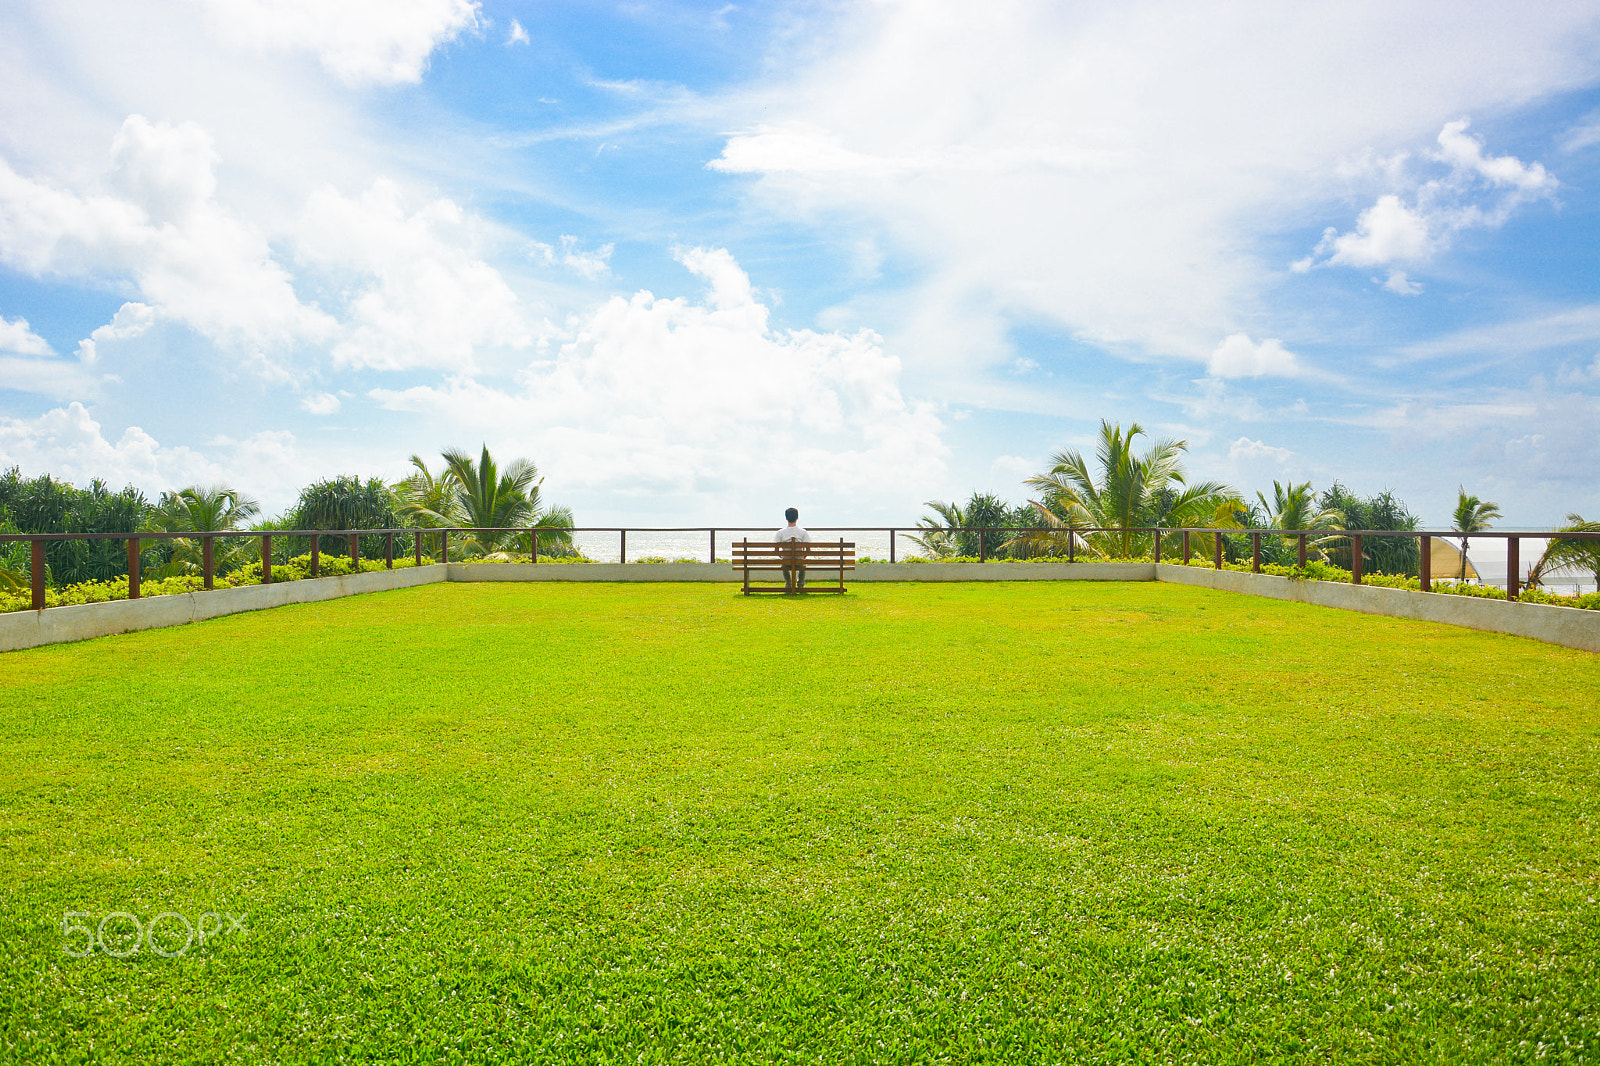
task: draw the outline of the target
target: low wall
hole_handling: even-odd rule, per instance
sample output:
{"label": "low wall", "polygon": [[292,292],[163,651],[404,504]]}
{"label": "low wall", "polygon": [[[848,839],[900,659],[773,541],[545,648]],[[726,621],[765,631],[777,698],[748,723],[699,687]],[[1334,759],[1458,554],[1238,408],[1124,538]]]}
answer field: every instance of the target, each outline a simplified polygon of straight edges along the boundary
{"label": "low wall", "polygon": [[1600,652],[1600,611],[1587,610],[1456,595],[1432,594],[1368,585],[1293,579],[1268,575],[1214,570],[1171,564],[1159,564],[1157,578],[1162,581],[1374,614],[1440,623],[1509,634],[1591,652]]}
{"label": "low wall", "polygon": [[444,566],[426,566],[261,585],[51,608],[43,611],[19,611],[0,613],[0,652],[134,631],[178,625],[231,614],[427,584],[447,580]]}
{"label": "low wall", "polygon": [[[1026,581],[1088,580],[1093,581],[1155,581],[1157,567],[1152,563],[889,563],[869,562],[846,573],[846,584],[869,582]],[[589,564],[449,563],[449,581],[707,582],[742,584],[742,573],[729,563],[674,563],[638,564],[598,563]],[[808,568],[808,582],[824,584],[837,572],[822,568]]]}

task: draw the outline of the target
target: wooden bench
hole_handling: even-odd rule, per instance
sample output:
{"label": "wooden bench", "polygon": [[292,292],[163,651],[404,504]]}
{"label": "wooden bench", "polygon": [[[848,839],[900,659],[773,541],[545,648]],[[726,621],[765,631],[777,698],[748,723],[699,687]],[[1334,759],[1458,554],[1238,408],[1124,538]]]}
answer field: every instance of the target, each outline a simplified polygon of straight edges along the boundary
{"label": "wooden bench", "polygon": [[[763,592],[799,593],[814,592],[845,593],[844,573],[855,568],[855,543],[841,540],[834,542],[760,542],[744,539],[733,544],[733,567],[743,573],[743,594]],[[824,574],[828,584],[822,587],[798,587],[795,574],[802,570]],[[782,587],[759,587],[752,585],[752,581],[783,581]],[[837,584],[830,580],[836,576]]]}

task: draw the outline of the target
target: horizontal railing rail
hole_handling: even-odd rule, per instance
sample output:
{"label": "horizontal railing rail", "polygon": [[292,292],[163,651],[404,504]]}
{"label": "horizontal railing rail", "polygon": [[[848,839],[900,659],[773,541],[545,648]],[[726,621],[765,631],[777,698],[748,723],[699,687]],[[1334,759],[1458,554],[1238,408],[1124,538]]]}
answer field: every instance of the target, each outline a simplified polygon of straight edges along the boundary
{"label": "horizontal railing rail", "polygon": [[[1030,527],[1008,526],[962,527],[918,526],[811,526],[811,533],[887,533],[890,563],[898,560],[898,537],[925,538],[932,535],[976,535],[979,562],[987,561],[994,550],[1010,546],[1023,536],[1064,541],[1066,561],[1075,562],[1082,549],[1094,553],[1088,538],[1099,535],[1152,536],[1153,560],[1159,564],[1169,538],[1178,538],[1177,552],[1185,563],[1191,562],[1194,536],[1212,537],[1213,566],[1223,568],[1225,539],[1249,538],[1253,572],[1260,573],[1262,537],[1297,540],[1297,563],[1305,566],[1309,547],[1347,541],[1351,549],[1351,583],[1362,584],[1364,541],[1370,538],[1409,538],[1419,540],[1419,581],[1422,591],[1431,590],[1431,539],[1505,540],[1507,544],[1507,598],[1515,600],[1520,592],[1520,541],[1527,539],[1600,540],[1600,532],[1537,530],[1493,530],[1463,534],[1455,530],[1294,530],[1200,527]],[[308,539],[311,576],[319,576],[323,540],[344,540],[349,559],[359,570],[360,538],[385,537],[384,559],[388,568],[394,567],[396,537],[410,538],[415,565],[422,565],[425,542],[437,542],[439,562],[449,562],[451,536],[489,534],[528,537],[530,561],[537,563],[541,538],[554,545],[580,533],[617,533],[619,562],[626,563],[628,533],[708,534],[708,561],[716,562],[717,534],[771,534],[772,525],[724,526],[581,526],[390,528],[325,530],[149,531],[89,533],[0,533],[0,543],[29,542],[32,609],[45,609],[46,574],[45,545],[54,542],[120,540],[128,542],[129,599],[140,598],[140,558],[143,542],[181,540],[201,542],[203,588],[214,588],[216,539],[259,539],[263,583],[271,582],[273,540],[281,538]]]}

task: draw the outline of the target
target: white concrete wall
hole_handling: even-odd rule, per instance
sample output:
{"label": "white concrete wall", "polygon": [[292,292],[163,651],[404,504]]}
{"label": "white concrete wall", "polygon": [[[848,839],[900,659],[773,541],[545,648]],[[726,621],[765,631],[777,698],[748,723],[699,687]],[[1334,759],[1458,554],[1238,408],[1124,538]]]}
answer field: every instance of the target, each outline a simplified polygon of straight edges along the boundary
{"label": "white concrete wall", "polygon": [[627,582],[720,582],[737,580],[729,563],[650,563],[646,564],[594,563],[452,563],[448,565],[450,582],[516,581]]}
{"label": "white concrete wall", "polygon": [[1600,652],[1600,611],[1452,595],[1432,594],[1367,585],[1293,579],[1275,576],[1163,564],[1159,565],[1158,580],[1374,614],[1435,622],[1515,635],[1591,652]]}
{"label": "white concrete wall", "polygon": [[445,581],[447,568],[438,565],[225,589],[51,608],[41,611],[0,612],[0,652],[42,645],[87,639],[111,634],[178,625],[224,615]]}
{"label": "white concrete wall", "polygon": [[[1156,579],[1155,563],[1072,563],[1036,562],[940,563],[876,563],[860,564],[853,579],[847,574],[846,582],[908,581],[917,582],[979,581],[1151,581]],[[827,570],[812,570],[811,574],[827,575]]]}
{"label": "white concrete wall", "polygon": [[[1155,581],[1155,563],[876,563],[863,563],[845,574],[846,585],[865,582],[1029,581],[1089,580],[1094,581]],[[715,563],[596,564],[449,563],[449,581],[586,581],[609,582],[703,582],[742,583],[742,572],[728,562]],[[837,572],[820,566],[808,568],[808,581],[821,584],[836,579]],[[778,576],[766,573],[765,578],[776,581]]]}

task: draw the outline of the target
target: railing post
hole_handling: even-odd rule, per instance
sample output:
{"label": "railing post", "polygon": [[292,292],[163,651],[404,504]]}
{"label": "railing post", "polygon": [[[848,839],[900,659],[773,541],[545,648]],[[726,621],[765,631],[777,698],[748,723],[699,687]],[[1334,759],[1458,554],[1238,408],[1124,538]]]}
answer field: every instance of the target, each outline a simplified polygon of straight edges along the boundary
{"label": "railing post", "polygon": [[1214,531],[1212,533],[1214,544],[1214,569],[1221,572],[1223,560],[1223,543],[1221,533]]}
{"label": "railing post", "polygon": [[1352,545],[1352,584],[1358,585],[1362,584],[1362,565],[1363,561],[1362,538],[1361,534],[1356,534],[1351,537]]}
{"label": "railing post", "polygon": [[1425,535],[1420,537],[1419,572],[1420,577],[1419,586],[1422,592],[1431,592],[1431,537]]}
{"label": "railing post", "polygon": [[1512,602],[1518,598],[1520,591],[1520,581],[1519,538],[1515,536],[1507,537],[1507,599]]}
{"label": "railing post", "polygon": [[1303,568],[1306,564],[1307,560],[1307,534],[1301,533],[1297,537],[1298,542],[1297,561],[1299,566]]}
{"label": "railing post", "polygon": [[1183,564],[1188,565],[1191,558],[1191,539],[1189,530],[1185,529],[1182,534],[1182,552]]}
{"label": "railing post", "polygon": [[714,528],[709,531],[709,562],[715,564],[715,551],[716,541],[715,530]]}
{"label": "railing post", "polygon": [[214,586],[214,537],[208,535],[202,537],[202,555],[204,588],[211,591]]}
{"label": "railing post", "polygon": [[1153,559],[1154,563],[1160,564],[1161,560],[1161,552],[1162,530],[1158,525],[1155,532]]}
{"label": "railing post", "polygon": [[986,562],[986,551],[985,530],[980,528],[978,532],[979,540],[979,563]]}
{"label": "railing post", "polygon": [[264,534],[261,539],[262,584],[271,584],[272,551],[272,535]]}
{"label": "railing post", "polygon": [[140,598],[141,575],[140,570],[140,540],[135,537],[129,539],[127,543],[129,590],[129,599],[136,599]]}
{"label": "railing post", "polygon": [[320,535],[316,533],[312,533],[310,540],[311,574],[314,578],[320,575]]}
{"label": "railing post", "polygon": [[414,566],[419,567],[422,565],[422,532],[419,530],[413,534],[414,548]]}
{"label": "railing post", "polygon": [[619,537],[620,551],[619,556],[621,564],[626,564],[626,529],[619,530]]}
{"label": "railing post", "polygon": [[45,608],[46,598],[46,571],[44,545],[42,540],[34,539],[30,543],[31,595],[32,610],[41,611]]}
{"label": "railing post", "polygon": [[1075,562],[1075,533],[1069,525],[1068,534],[1068,560],[1069,564]]}
{"label": "railing post", "polygon": [[1252,572],[1257,574],[1261,573],[1260,549],[1261,537],[1260,532],[1252,532]]}
{"label": "railing post", "polygon": [[348,538],[348,553],[354,573],[360,573],[359,562],[359,539],[357,534],[351,533]]}
{"label": "railing post", "polygon": [[538,528],[530,528],[530,562],[537,565],[538,559]]}
{"label": "railing post", "polygon": [[386,534],[385,555],[386,569],[393,570],[394,548],[394,535],[392,531]]}
{"label": "railing post", "polygon": [[440,533],[441,559],[441,563],[448,564],[448,531],[442,530]]}

